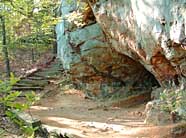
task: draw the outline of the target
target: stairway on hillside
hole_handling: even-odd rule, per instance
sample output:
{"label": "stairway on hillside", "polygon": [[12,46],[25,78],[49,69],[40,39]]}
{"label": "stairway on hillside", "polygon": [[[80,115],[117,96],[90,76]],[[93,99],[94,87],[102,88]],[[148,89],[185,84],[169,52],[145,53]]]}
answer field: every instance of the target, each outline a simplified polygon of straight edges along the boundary
{"label": "stairway on hillside", "polygon": [[42,68],[40,68],[34,72],[21,78],[13,87],[12,90],[18,91],[22,91],[22,96],[26,95],[24,94],[31,91],[39,92],[44,89],[44,87],[51,83],[55,80],[59,79],[59,75],[63,72],[63,68],[61,63],[56,58],[55,60],[46,66],[45,66]]}

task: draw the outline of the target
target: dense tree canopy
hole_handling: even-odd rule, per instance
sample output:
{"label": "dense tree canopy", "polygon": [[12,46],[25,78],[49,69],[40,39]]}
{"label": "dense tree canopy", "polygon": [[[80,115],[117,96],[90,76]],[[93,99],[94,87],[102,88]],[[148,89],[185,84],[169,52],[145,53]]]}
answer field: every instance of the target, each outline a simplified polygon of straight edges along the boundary
{"label": "dense tree canopy", "polygon": [[36,42],[41,43],[46,42],[48,43],[49,38],[52,38],[51,35],[53,36],[53,25],[55,25],[57,20],[56,21],[58,6],[59,8],[59,2],[56,0],[25,0],[5,0],[7,1],[3,1],[0,3],[1,9],[1,16],[5,16],[6,18],[6,25],[7,31],[10,33],[7,33],[11,40],[12,36],[13,38],[11,42],[19,42],[15,40],[21,40],[20,43],[31,42],[31,43]]}
{"label": "dense tree canopy", "polygon": [[[3,19],[1,25],[0,24],[1,29],[0,30],[3,35],[4,33],[4,38],[7,41],[3,44],[3,39],[0,39],[0,48],[2,45],[6,46],[5,50],[1,52],[5,53],[4,60],[8,59],[8,48],[25,47],[33,50],[36,48],[46,48],[53,45],[55,50],[56,48],[55,31],[55,26],[58,21],[57,15],[61,12],[59,12],[60,2],[59,0],[0,0],[0,17]],[[8,64],[9,60],[4,62]],[[4,27],[3,29],[3,25],[4,23]]]}

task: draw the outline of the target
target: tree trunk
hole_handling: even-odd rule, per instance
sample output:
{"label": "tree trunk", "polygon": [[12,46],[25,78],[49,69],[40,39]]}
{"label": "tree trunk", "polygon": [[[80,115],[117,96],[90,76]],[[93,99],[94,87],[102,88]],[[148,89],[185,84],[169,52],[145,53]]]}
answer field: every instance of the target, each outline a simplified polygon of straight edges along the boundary
{"label": "tree trunk", "polygon": [[53,43],[53,54],[56,55],[57,55],[57,37],[56,39],[57,34],[56,36],[55,25],[54,28],[54,34],[53,32],[54,36],[54,40],[55,39]]}
{"label": "tree trunk", "polygon": [[[56,26],[54,26],[53,29],[53,35],[54,39],[53,46],[53,53],[56,57],[57,55],[57,38],[56,29],[55,31]],[[55,11],[54,14],[54,18],[57,18],[58,17],[57,13],[58,15],[58,11]]]}
{"label": "tree trunk", "polygon": [[7,45],[6,38],[6,33],[5,22],[5,18],[3,17],[1,17],[2,25],[2,40],[3,38],[2,42],[3,41],[2,45],[3,43],[3,47],[2,51],[4,55],[5,67],[7,77],[10,77],[10,66],[9,57]]}
{"label": "tree trunk", "polygon": [[32,63],[35,63],[35,57],[34,48],[32,48],[31,51],[31,57]]}

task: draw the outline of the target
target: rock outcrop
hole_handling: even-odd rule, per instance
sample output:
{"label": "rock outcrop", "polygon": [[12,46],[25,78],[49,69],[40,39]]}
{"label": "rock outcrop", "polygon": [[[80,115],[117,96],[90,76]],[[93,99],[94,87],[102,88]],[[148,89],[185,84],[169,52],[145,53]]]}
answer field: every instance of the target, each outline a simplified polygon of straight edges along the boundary
{"label": "rock outcrop", "polygon": [[63,18],[56,28],[58,41],[58,57],[62,60],[64,68],[68,70],[72,77],[74,83],[97,95],[100,94],[105,95],[118,91],[126,92],[126,86],[132,89],[139,88],[148,89],[157,84],[156,79],[160,85],[166,87],[173,84],[179,85],[186,76],[186,10],[186,0],[178,1],[172,0],[168,1],[156,0],[151,1],[141,0],[82,0],[78,4],[76,0],[72,0],[69,4],[68,0],[63,0],[62,3],[61,10]]}
{"label": "rock outcrop", "polygon": [[168,1],[156,0],[151,1],[143,0],[99,0],[99,1],[91,3],[92,8],[97,21],[106,34],[108,40],[112,45],[118,52],[128,56],[135,60],[139,62],[149,71],[153,74],[162,86],[166,86],[169,85],[168,82],[172,81],[177,84],[180,83],[178,79],[182,76],[186,77],[186,36],[186,0],[177,1],[173,0]]}

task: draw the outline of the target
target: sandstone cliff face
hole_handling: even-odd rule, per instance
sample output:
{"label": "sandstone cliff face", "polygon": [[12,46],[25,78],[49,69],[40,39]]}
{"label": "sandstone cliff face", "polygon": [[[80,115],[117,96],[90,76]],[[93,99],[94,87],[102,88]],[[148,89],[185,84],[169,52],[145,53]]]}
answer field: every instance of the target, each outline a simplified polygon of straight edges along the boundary
{"label": "sandstone cliff face", "polygon": [[130,57],[135,60],[139,62],[149,71],[156,77],[160,84],[167,86],[167,81],[172,80],[177,83],[178,76],[186,76],[186,26],[186,0],[180,0],[177,1],[173,0],[166,1],[158,0],[154,0],[150,1],[144,0],[102,0],[91,4],[97,21],[106,34],[109,41],[114,48],[119,52]]}
{"label": "sandstone cliff face", "polygon": [[[103,0],[95,1],[89,0],[89,2],[83,0],[79,3],[75,0],[69,3],[68,0],[63,0],[61,8],[63,18],[60,24],[57,25],[56,29],[58,41],[58,57],[62,60],[64,68],[70,72],[74,82],[88,91],[98,94],[112,93],[118,91],[126,92],[125,86],[136,88],[150,89],[152,86],[156,85],[156,80],[163,86],[168,86],[170,81],[179,84],[180,79],[186,77],[186,25],[186,0],[175,1],[175,0],[170,1],[154,0],[150,1],[144,0]],[[73,14],[79,15],[78,18],[71,18]],[[83,9],[79,8],[81,7],[86,7]]]}

